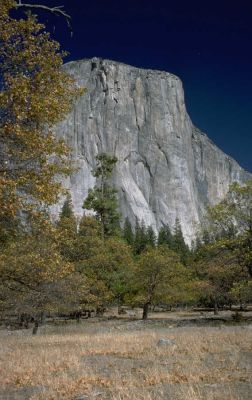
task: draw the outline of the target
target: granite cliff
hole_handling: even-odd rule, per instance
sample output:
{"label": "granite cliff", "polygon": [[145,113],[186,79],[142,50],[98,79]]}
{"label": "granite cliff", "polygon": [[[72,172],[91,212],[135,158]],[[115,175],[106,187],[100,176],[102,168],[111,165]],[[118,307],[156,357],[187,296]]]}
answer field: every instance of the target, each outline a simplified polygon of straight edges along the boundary
{"label": "granite cliff", "polygon": [[[80,169],[63,183],[70,189],[76,214],[81,216],[83,200],[95,182],[91,172],[95,165],[95,156],[101,152],[115,154],[119,160],[113,177],[114,184],[118,190],[120,209],[123,218],[128,217],[134,225],[136,216],[157,231],[163,224],[174,225],[177,216],[180,221],[184,235],[188,243],[193,238],[206,207],[219,201],[226,193],[230,184],[235,181],[243,182],[251,176],[245,171],[231,158],[215,146],[207,136],[194,126],[186,110],[182,85],[178,77],[166,72],[140,69],[117,62],[95,58],[68,63],[63,67],[77,80],[78,84],[87,88],[87,93],[78,100],[73,111],[56,129],[57,137],[63,137],[73,150],[73,158]],[[52,213],[58,214],[60,205],[53,207]]]}

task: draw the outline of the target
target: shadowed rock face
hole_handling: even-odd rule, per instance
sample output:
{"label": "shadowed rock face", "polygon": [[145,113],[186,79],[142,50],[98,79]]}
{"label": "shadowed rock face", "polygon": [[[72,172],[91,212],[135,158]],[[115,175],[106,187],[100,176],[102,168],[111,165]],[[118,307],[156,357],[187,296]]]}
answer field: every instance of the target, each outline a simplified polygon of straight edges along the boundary
{"label": "shadowed rock face", "polygon": [[[101,152],[115,154],[119,160],[113,177],[114,183],[118,191],[120,209],[123,219],[127,216],[133,225],[136,217],[147,225],[152,225],[157,232],[164,223],[173,228],[177,216],[179,218],[185,238],[188,243],[192,239],[205,210],[206,206],[215,204],[225,195],[230,184],[235,181],[243,182],[250,177],[234,160],[225,154],[212,143],[207,136],[194,126],[187,113],[185,105],[182,84],[178,77],[166,72],[140,69],[112,61],[93,58],[93,59],[67,63],[64,68],[77,79],[78,84],[87,88],[87,93],[79,99],[73,111],[57,129],[57,137],[63,137],[73,150],[73,157],[80,169],[64,184],[70,189],[76,214],[81,215],[83,211],[81,207],[90,187],[96,184],[91,172],[95,165],[95,156]],[[60,205],[53,207],[52,214],[58,214]]]}

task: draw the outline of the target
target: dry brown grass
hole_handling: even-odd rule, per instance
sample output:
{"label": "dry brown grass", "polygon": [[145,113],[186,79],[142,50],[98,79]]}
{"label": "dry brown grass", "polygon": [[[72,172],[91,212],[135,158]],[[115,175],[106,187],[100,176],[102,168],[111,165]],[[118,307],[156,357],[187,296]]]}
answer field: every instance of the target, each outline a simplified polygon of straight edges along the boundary
{"label": "dry brown grass", "polygon": [[[127,330],[127,324],[118,326],[116,322],[99,322],[68,326],[64,328],[44,327],[38,336],[31,336],[30,332],[0,332],[1,345],[0,350],[0,399],[6,399],[9,391],[16,389],[15,396],[18,396],[20,388],[34,388],[33,394],[28,397],[12,397],[16,399],[49,400],[71,400],[80,395],[85,395],[92,399],[133,400],[175,399],[184,400],[211,400],[216,399],[227,400],[248,400],[252,397],[246,397],[246,390],[252,389],[252,368],[250,355],[252,350],[252,330],[248,328],[195,328],[159,329],[153,326],[147,329]],[[160,337],[174,339],[176,345],[156,346]]]}

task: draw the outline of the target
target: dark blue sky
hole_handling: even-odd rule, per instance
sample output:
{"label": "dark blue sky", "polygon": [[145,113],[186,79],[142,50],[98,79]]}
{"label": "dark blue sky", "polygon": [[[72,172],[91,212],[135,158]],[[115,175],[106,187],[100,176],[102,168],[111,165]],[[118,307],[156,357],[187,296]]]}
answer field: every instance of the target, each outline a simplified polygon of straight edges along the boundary
{"label": "dark blue sky", "polygon": [[207,134],[220,148],[233,157],[247,170],[252,171],[252,81],[251,77],[252,67],[252,0],[200,0],[120,0],[42,0],[36,2],[51,5],[65,5],[65,9],[72,17],[73,37],[62,19],[46,14],[40,15],[50,28],[54,27],[54,37],[61,42],[63,48],[71,53],[67,60],[81,59],[96,56],[120,61],[140,67],[159,69],[174,73],[182,79],[185,91],[187,109],[194,123]]}

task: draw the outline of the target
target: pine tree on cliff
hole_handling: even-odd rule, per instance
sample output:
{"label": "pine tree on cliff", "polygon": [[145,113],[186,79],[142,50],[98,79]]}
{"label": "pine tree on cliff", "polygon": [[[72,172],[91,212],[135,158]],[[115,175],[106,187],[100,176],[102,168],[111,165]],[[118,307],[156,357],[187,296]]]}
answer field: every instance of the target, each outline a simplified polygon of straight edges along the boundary
{"label": "pine tree on cliff", "polygon": [[60,220],[64,219],[65,218],[73,218],[74,216],[72,201],[70,193],[68,193],[66,197],[66,199],[62,207],[60,214]]}

